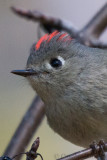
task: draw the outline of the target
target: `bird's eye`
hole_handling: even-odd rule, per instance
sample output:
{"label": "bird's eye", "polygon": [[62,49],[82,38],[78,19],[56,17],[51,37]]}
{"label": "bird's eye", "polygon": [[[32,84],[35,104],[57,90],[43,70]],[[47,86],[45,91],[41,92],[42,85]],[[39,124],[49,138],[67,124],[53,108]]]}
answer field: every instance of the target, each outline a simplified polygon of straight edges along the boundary
{"label": "bird's eye", "polygon": [[52,67],[57,68],[61,66],[62,66],[62,64],[61,60],[60,60],[56,58],[52,59],[51,59],[50,63]]}

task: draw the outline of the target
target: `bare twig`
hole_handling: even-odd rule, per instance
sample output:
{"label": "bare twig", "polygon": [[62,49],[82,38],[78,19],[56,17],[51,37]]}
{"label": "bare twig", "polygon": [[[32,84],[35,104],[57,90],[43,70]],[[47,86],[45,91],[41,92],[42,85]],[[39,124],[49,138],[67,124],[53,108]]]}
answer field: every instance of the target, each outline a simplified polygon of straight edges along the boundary
{"label": "bare twig", "polygon": [[14,7],[12,7],[12,11],[20,16],[28,19],[31,20],[40,22],[43,27],[44,27],[46,31],[50,33],[51,32],[56,29],[60,31],[61,30],[63,30],[67,32],[74,38],[75,38],[80,41],[80,43],[87,45],[91,47],[100,48],[107,48],[107,45],[102,42],[101,42],[95,39],[99,37],[106,27],[107,25],[107,2],[102,8],[89,22],[82,30],[78,31],[71,23],[71,22],[56,18],[47,16],[44,14],[38,11],[32,11],[21,9]]}
{"label": "bare twig", "polygon": [[40,123],[44,116],[44,107],[43,103],[38,96],[36,97],[35,97],[31,105],[23,118],[23,119],[20,124],[10,142],[4,154],[5,155],[9,155],[7,156],[11,157],[21,152],[24,152],[25,148],[25,146],[27,146],[29,142],[35,131],[38,127]]}
{"label": "bare twig", "polygon": [[34,11],[26,10],[14,7],[11,7],[12,11],[18,15],[22,17],[27,18],[27,19],[40,22],[42,25],[49,33],[56,29],[60,31],[61,30],[68,31],[66,32],[70,33],[73,37],[77,35],[78,31],[77,30],[72,24],[71,22],[56,18],[48,16],[47,16],[44,14],[38,11]]}
{"label": "bare twig", "polygon": [[15,159],[21,155],[26,155],[26,160],[33,160],[37,158],[39,155],[41,158],[41,160],[43,160],[43,158],[41,154],[39,153],[37,153],[37,151],[39,147],[40,142],[40,138],[38,136],[35,141],[33,143],[30,150],[27,152],[22,152],[18,154],[17,154],[11,158],[7,156],[3,155],[5,156],[0,157],[0,160],[11,160]]}
{"label": "bare twig", "polygon": [[[40,138],[38,137],[36,138],[36,140],[33,142],[33,144],[32,144],[31,149],[28,152],[22,152],[12,157],[11,160],[15,159],[17,157],[21,155],[24,155],[25,154],[26,155],[26,160],[33,160],[36,159],[38,155],[42,155],[37,153],[37,151],[39,147],[39,144],[40,144]],[[2,159],[2,160],[8,160],[8,159]],[[43,160],[43,158],[41,158]],[[6,157],[6,156],[5,157]],[[42,157],[42,156],[41,156]],[[10,160],[10,159],[9,159]]]}
{"label": "bare twig", "polygon": [[81,34],[87,38],[88,39],[91,37],[98,38],[99,38],[99,37],[104,30],[107,26],[107,1],[105,4],[97,14],[96,12],[96,14],[88,23],[80,32],[80,34]]}
{"label": "bare twig", "polygon": [[96,14],[89,22],[84,28],[83,26],[83,29],[79,31],[78,36],[79,41],[82,43],[91,47],[100,48],[107,49],[107,44],[105,44],[102,42],[98,40],[98,39],[107,26],[107,3],[105,3],[105,4],[97,14],[96,12]]}
{"label": "bare twig", "polygon": [[40,141],[39,136],[33,143],[30,150],[28,151],[30,152],[26,152],[26,157],[27,155],[26,160],[32,160],[36,159],[38,155],[42,158],[40,159],[43,160],[43,158],[41,154],[37,153],[38,148],[40,143]]}
{"label": "bare twig", "polygon": [[[93,156],[96,156],[96,152],[98,154],[100,154],[100,148],[101,150],[100,146],[101,147],[100,145],[96,145],[95,152],[94,151],[92,148],[85,149],[81,151],[74,153],[65,157],[58,159],[56,160],[77,160],[86,159]],[[105,143],[103,147],[104,152],[106,152],[107,150],[107,143]],[[105,160],[107,160],[106,158]]]}

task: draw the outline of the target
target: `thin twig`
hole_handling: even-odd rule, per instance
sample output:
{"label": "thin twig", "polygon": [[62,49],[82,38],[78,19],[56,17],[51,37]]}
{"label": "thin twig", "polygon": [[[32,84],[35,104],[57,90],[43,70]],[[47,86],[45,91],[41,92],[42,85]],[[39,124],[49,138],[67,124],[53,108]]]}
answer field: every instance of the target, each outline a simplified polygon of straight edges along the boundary
{"label": "thin twig", "polygon": [[99,37],[106,27],[107,25],[107,2],[101,9],[89,22],[83,29],[79,31],[73,26],[71,22],[60,19],[53,17],[46,16],[46,15],[38,11],[32,11],[21,9],[15,7],[11,7],[12,11],[18,15],[22,17],[26,18],[30,20],[37,21],[41,23],[41,27],[42,25],[48,33],[49,31],[49,33],[56,29],[60,31],[62,30],[67,32],[73,37],[71,38],[76,38],[79,42],[88,46],[98,48],[102,48],[107,49],[107,45],[102,42],[101,42],[95,39]]}
{"label": "thin twig", "polygon": [[[86,159],[93,156],[96,156],[96,154],[92,148],[87,148],[89,149],[85,149],[81,151],[74,153],[65,157],[58,159],[56,160],[77,160]],[[100,145],[97,145],[95,150],[96,150],[97,153],[99,153],[101,148],[100,149]],[[103,149],[105,153],[107,150],[107,143],[105,143]],[[107,160],[106,158],[105,160]]]}
{"label": "thin twig", "polygon": [[28,144],[32,137],[34,133],[37,129],[40,123],[44,116],[44,107],[43,103],[38,96],[36,97],[35,97],[31,105],[26,113],[23,118],[20,124],[12,138],[5,152],[4,151],[4,155],[9,155],[7,156],[12,157],[17,154],[21,152],[24,152],[25,148]]}
{"label": "thin twig", "polygon": [[40,22],[42,25],[49,33],[56,29],[60,31],[61,30],[68,31],[66,32],[70,33],[73,37],[77,35],[78,32],[76,28],[73,26],[71,22],[56,18],[48,16],[47,16],[44,14],[38,11],[34,11],[26,10],[14,7],[11,7],[12,11],[18,15],[20,16],[28,19],[31,20],[38,22]]}
{"label": "thin twig", "polygon": [[105,43],[98,40],[98,39],[104,31],[107,26],[107,1],[105,4],[96,14],[88,23],[84,28],[83,26],[83,29],[79,31],[78,36],[79,41],[82,43],[91,47],[100,48],[107,49],[107,44],[103,44]]}
{"label": "thin twig", "polygon": [[84,28],[80,31],[80,35],[81,34],[87,38],[88,39],[90,37],[99,38],[99,37],[104,30],[107,26],[107,1],[104,5],[96,14],[88,23],[85,27],[82,27]]}
{"label": "thin twig", "polygon": [[26,153],[26,157],[27,155],[26,160],[33,160],[37,158],[38,153],[37,152],[40,142],[39,136],[33,143],[30,150],[27,152]]}

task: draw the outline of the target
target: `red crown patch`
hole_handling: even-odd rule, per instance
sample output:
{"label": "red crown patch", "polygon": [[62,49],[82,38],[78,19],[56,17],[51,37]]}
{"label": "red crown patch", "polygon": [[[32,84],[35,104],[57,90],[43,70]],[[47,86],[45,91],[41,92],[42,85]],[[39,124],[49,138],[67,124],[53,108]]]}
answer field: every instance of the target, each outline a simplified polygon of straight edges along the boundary
{"label": "red crown patch", "polygon": [[[46,34],[42,37],[40,39],[35,46],[35,49],[38,50],[39,49],[41,44],[42,44],[43,41],[47,41],[47,43],[54,37],[59,34],[61,33],[57,31],[54,31],[54,32],[50,34]],[[62,33],[62,36],[61,34],[57,40],[59,41],[60,40],[64,40],[64,43],[66,41],[70,41],[72,38],[67,34],[69,33]]]}

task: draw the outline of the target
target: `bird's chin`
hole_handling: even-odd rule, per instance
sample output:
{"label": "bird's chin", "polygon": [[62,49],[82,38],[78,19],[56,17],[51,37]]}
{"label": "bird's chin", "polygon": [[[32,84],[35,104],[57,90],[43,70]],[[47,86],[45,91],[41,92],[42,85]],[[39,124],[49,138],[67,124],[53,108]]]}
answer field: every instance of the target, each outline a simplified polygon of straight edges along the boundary
{"label": "bird's chin", "polygon": [[37,76],[28,76],[30,77],[26,77],[31,87],[32,87],[35,91],[38,85],[38,81],[39,83],[38,78]]}
{"label": "bird's chin", "polygon": [[30,76],[26,78],[28,79],[30,85],[36,93],[40,96],[43,101],[46,101],[43,99],[47,99],[45,98],[47,94],[46,84],[41,81],[38,77],[34,76]]}
{"label": "bird's chin", "polygon": [[39,81],[40,81],[38,76],[32,75],[27,77],[26,77],[30,84],[37,85]]}

